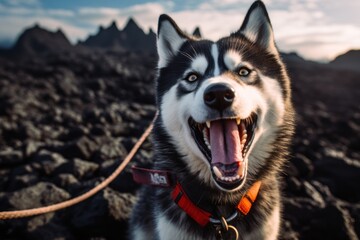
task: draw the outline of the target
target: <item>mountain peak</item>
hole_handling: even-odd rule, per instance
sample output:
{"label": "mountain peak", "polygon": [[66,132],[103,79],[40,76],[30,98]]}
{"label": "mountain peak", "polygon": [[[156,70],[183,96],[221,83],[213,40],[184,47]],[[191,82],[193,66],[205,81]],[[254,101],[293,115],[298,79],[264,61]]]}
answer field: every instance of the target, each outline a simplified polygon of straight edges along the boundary
{"label": "mountain peak", "polygon": [[108,29],[113,29],[118,30],[118,28],[115,20],[113,21],[112,21]]}
{"label": "mountain peak", "polygon": [[335,66],[346,69],[356,70],[358,71],[359,70],[360,60],[360,49],[356,49],[358,50],[350,50],[345,53],[338,56],[332,61],[331,62],[332,65]]}
{"label": "mountain peak", "polygon": [[128,21],[123,30],[123,32],[129,32],[133,33],[135,32],[139,32],[143,33],[143,31],[135,21],[134,19],[130,17],[128,20]]}
{"label": "mountain peak", "polygon": [[32,28],[29,29],[40,29],[41,28],[38,22],[36,22]]}
{"label": "mountain peak", "polygon": [[39,53],[47,53],[60,52],[69,50],[73,47],[61,29],[54,32],[50,31],[39,26],[39,24],[35,24],[34,26],[25,30],[20,36],[12,49],[13,52],[20,54],[35,55]]}

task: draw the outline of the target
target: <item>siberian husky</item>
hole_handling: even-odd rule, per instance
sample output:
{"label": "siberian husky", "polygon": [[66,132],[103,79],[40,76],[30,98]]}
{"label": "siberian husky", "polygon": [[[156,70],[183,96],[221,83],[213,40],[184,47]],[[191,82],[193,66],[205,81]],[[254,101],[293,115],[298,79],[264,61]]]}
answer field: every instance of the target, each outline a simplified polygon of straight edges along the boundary
{"label": "siberian husky", "polygon": [[[139,194],[139,200],[134,208],[130,222],[130,238],[138,240],[143,239],[174,240],[205,239],[235,239],[237,233],[240,239],[277,239],[281,221],[281,201],[279,187],[279,173],[287,157],[289,146],[293,132],[293,122],[294,114],[291,101],[290,82],[286,70],[276,46],[271,24],[264,4],[260,1],[256,1],[251,6],[239,30],[215,42],[190,36],[183,32],[169,16],[161,14],[158,24],[157,46],[159,58],[156,84],[159,115],[155,123],[153,135],[155,157],[153,169],[162,171],[171,175],[175,185],[171,187],[144,186]],[[167,179],[160,174],[155,177],[166,183]],[[247,208],[244,213],[241,208]]]}

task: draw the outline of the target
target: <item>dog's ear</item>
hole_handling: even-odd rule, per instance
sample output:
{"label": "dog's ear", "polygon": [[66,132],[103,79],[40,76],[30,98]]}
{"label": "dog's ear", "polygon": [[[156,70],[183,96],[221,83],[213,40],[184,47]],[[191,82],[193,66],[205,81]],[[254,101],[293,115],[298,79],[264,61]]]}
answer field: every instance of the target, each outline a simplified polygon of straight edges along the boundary
{"label": "dog's ear", "polygon": [[162,14],[159,18],[158,25],[157,44],[157,48],[159,59],[158,67],[161,68],[165,67],[173,56],[175,56],[178,51],[185,41],[189,39],[187,35],[182,31],[180,29],[176,24],[173,19],[171,19],[168,15]]}
{"label": "dog's ear", "polygon": [[275,45],[274,36],[271,23],[265,6],[262,1],[255,1],[251,6],[247,13],[243,23],[241,27],[234,35],[242,35],[252,42],[260,44],[263,47],[270,50],[272,52],[278,52]]}

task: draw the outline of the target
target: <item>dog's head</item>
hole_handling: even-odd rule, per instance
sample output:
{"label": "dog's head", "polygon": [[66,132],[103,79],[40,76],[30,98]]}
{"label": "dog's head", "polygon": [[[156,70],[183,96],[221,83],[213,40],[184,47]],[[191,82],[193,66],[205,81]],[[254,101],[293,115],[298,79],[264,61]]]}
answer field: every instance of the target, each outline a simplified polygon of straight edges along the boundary
{"label": "dog's head", "polygon": [[280,150],[276,146],[281,140],[278,133],[285,124],[287,107],[290,103],[289,81],[274,41],[272,27],[264,4],[260,1],[256,1],[250,8],[240,29],[236,32],[215,42],[195,38],[183,33],[173,20],[165,14],[159,17],[157,46],[159,56],[157,85],[158,101],[162,123],[171,139],[192,173],[197,175],[199,179],[210,185],[229,192],[238,190],[243,186],[247,178],[255,178],[266,164],[272,164],[269,158],[272,153]]}

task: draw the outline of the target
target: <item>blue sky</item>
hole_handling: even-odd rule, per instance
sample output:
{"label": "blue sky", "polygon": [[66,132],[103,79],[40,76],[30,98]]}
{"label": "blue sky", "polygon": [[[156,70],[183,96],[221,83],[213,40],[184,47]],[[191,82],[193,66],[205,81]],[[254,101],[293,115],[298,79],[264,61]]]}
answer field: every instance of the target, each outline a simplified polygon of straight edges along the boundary
{"label": "blue sky", "polygon": [[[0,0],[0,44],[5,45],[11,44],[22,30],[37,23],[50,30],[62,29],[70,40],[75,43],[79,40],[84,40],[90,34],[97,33],[99,25],[106,26],[115,20],[119,28],[123,27],[129,17],[133,17],[146,32],[151,28],[156,31],[157,18],[162,13],[167,13],[174,18],[181,28],[189,32],[193,31],[196,26],[200,26],[204,37],[215,40],[239,28],[248,8],[254,0],[157,0],[152,1],[140,0],[69,0],[65,1],[53,0]],[[263,0],[267,7],[271,18],[278,46],[283,52],[296,51],[301,55],[309,59],[318,60],[328,60],[350,49],[360,49],[360,0]]]}

